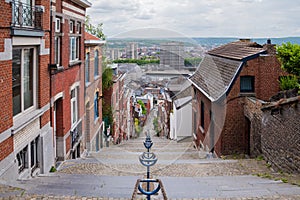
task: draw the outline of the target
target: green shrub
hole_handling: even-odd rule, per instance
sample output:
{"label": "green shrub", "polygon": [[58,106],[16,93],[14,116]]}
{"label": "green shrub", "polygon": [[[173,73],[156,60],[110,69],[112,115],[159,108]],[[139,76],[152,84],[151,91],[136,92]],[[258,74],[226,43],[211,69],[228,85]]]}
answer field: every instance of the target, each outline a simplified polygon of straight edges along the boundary
{"label": "green shrub", "polygon": [[280,89],[283,90],[287,90],[297,88],[299,88],[299,85],[298,80],[296,76],[282,76],[284,77],[280,77]]}
{"label": "green shrub", "polygon": [[50,170],[51,174],[52,172],[56,172],[57,171],[55,167],[53,165]]}

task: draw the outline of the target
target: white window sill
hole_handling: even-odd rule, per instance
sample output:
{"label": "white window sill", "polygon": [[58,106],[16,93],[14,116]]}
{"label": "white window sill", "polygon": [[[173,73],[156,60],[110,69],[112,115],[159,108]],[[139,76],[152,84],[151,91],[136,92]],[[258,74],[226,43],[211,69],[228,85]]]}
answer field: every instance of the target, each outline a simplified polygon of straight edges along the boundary
{"label": "white window sill", "polygon": [[95,124],[99,122],[99,117],[98,117],[94,119],[94,124]]}
{"label": "white window sill", "polygon": [[96,75],[95,77],[94,75],[94,80],[96,80],[100,78],[100,75]]}
{"label": "white window sill", "polygon": [[243,97],[244,96],[248,96],[246,97],[250,96],[255,97],[256,96],[255,92],[240,92],[239,96]]}
{"label": "white window sill", "polygon": [[13,120],[12,134],[14,134],[18,132],[20,130],[25,127],[33,121],[42,115],[45,112],[41,109],[37,109],[39,110],[35,110],[29,113],[20,114],[20,115],[15,117]]}
{"label": "white window sill", "polygon": [[85,87],[87,87],[91,85],[91,82],[85,82]]}

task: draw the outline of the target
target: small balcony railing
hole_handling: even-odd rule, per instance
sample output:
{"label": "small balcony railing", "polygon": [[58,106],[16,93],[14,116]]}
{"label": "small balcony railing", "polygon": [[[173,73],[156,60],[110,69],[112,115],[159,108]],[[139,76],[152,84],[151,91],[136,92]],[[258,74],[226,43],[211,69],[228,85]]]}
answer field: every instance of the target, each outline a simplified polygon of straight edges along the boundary
{"label": "small balcony railing", "polygon": [[78,144],[78,142],[82,135],[82,121],[80,120],[77,124],[75,128],[72,128],[74,129],[70,132],[71,134],[71,145],[72,149],[74,147],[77,142]]}
{"label": "small balcony railing", "polygon": [[42,30],[42,22],[43,12],[43,8],[39,6],[33,6],[20,2],[16,0],[12,0],[12,26],[15,27],[25,28]]}

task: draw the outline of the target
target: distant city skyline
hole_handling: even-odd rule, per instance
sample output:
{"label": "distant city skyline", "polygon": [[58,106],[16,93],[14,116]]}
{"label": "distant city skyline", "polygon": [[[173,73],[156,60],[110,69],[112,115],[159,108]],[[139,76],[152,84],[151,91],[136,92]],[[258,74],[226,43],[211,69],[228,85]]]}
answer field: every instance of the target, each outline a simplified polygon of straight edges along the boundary
{"label": "distant city skyline", "polygon": [[109,38],[118,37],[158,37],[235,37],[243,38],[277,37],[300,36],[300,0],[230,0],[226,1],[220,0],[166,0],[162,1],[156,0],[134,0],[130,1],[118,0],[111,1],[107,0],[88,0],[93,4],[92,7],[87,9],[87,13],[91,18],[93,24],[103,23],[104,34]]}

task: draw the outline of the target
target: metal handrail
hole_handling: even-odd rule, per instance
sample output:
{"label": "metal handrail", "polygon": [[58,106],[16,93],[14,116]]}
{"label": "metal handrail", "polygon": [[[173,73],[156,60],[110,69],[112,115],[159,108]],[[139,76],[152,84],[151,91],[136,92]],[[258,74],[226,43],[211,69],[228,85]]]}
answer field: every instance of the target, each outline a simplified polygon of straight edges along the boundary
{"label": "metal handrail", "polygon": [[42,8],[37,6],[33,6],[20,2],[16,0],[14,0],[10,3],[12,3],[12,26],[14,27],[31,28],[38,29],[42,29],[42,16],[43,10]]}

